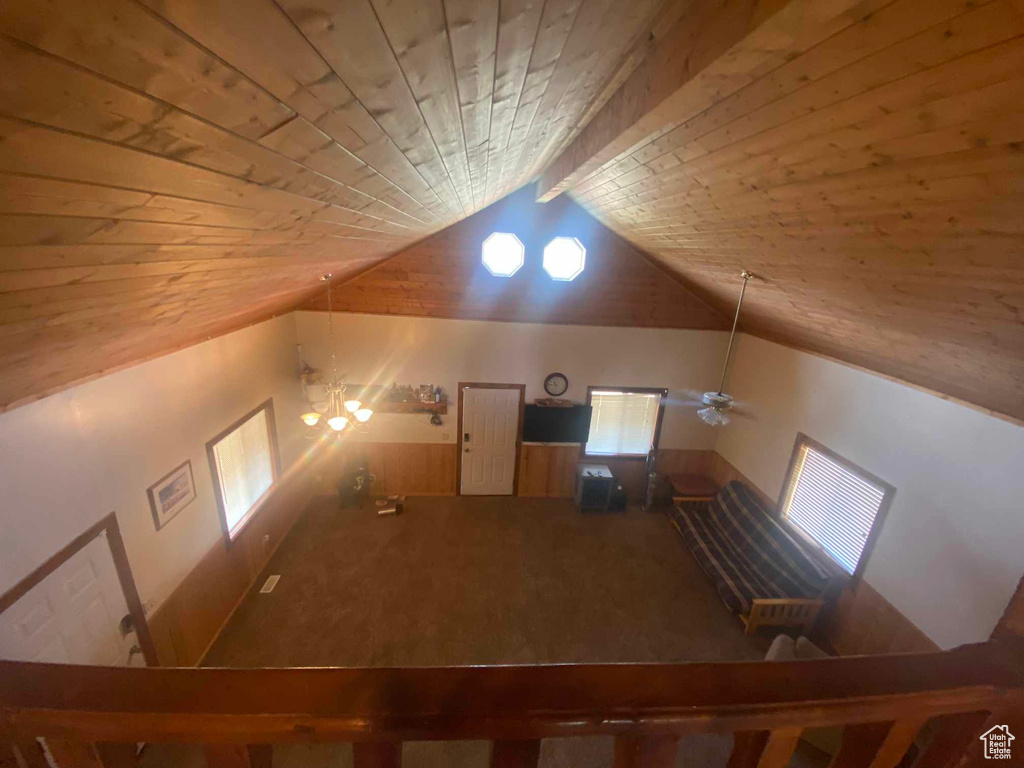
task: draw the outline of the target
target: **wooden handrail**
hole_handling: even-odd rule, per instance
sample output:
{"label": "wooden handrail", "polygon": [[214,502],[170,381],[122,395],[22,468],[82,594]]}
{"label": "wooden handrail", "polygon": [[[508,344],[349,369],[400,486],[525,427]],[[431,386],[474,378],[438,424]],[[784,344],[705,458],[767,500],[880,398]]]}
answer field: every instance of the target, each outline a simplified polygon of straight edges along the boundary
{"label": "wooden handrail", "polygon": [[1000,712],[1024,707],[1021,647],[1016,640],[965,646],[947,652],[765,663],[632,664],[406,668],[295,668],[281,669],[103,668],[0,661],[0,725],[7,741],[41,737],[86,744],[165,741],[217,745],[325,741],[391,744],[383,750],[362,751],[369,763],[391,754],[396,743],[407,740],[495,739],[495,761],[520,761],[533,753],[534,741],[544,737],[610,734],[620,736],[622,753],[644,765],[672,747],[678,737],[701,732],[773,732],[753,750],[763,760],[789,752],[802,728],[846,724],[896,722],[877,733],[878,754],[902,752],[927,718],[959,713]]}

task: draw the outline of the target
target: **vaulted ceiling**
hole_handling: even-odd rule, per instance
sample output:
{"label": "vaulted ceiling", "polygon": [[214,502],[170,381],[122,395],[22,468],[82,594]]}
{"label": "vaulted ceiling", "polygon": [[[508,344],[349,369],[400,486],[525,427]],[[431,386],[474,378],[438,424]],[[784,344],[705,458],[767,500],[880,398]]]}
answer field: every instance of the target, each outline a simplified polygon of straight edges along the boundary
{"label": "vaulted ceiling", "polygon": [[[1024,419],[1024,24],[1020,0],[323,0],[8,0],[0,21],[0,408],[298,306],[318,294],[317,275],[332,271],[342,306],[431,315],[718,328],[734,304],[741,267],[766,276],[748,292],[744,330],[871,368]],[[473,240],[501,210],[584,221],[577,202],[628,242],[591,222],[607,280],[586,279],[603,301],[569,310],[529,299],[542,285],[526,270],[505,302],[478,276]],[[539,213],[522,195],[473,215],[534,179],[554,213]],[[440,292],[417,266],[449,269]],[[614,291],[627,261],[645,276]],[[675,278],[655,279],[651,258]]]}
{"label": "vaulted ceiling", "polygon": [[664,0],[372,0],[7,0],[0,11],[0,385],[0,408],[290,308],[316,291],[323,271],[341,279],[516,190],[562,148],[619,70],[660,21]]}

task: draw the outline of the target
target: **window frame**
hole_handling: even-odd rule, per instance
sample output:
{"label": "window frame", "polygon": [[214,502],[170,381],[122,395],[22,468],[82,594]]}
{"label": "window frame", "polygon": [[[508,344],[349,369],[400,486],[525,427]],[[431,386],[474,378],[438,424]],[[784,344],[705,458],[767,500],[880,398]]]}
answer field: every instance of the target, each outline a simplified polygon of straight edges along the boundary
{"label": "window frame", "polygon": [[[590,385],[587,389],[586,405],[592,408],[592,392],[597,391],[610,391],[625,394],[656,394],[661,395],[652,442],[651,450],[657,451],[658,449],[665,408],[665,402],[668,395],[668,389],[655,387],[638,387],[604,386]],[[631,454],[591,454],[587,452],[587,445],[590,439],[585,439],[581,445],[580,453],[581,459],[592,460],[639,461],[646,461],[648,454],[641,455]]]}
{"label": "window frame", "polygon": [[[879,536],[893,501],[896,491],[895,487],[881,478],[842,456],[816,440],[798,431],[784,479],[776,511],[778,517],[800,540],[806,544],[844,580],[846,588],[853,588],[861,581],[864,570]],[[883,497],[873,521],[856,566],[853,572],[849,573],[835,557],[791,520],[784,509],[787,499],[788,491],[801,451],[805,445],[838,464],[842,467],[882,490]]]}
{"label": "window frame", "polygon": [[[268,398],[220,432],[206,443],[206,447],[215,499],[225,543],[229,547],[236,541],[247,526],[259,513],[267,499],[275,490],[281,474],[281,470],[273,398]],[[268,434],[268,443],[271,455],[272,483],[240,519],[233,530],[229,528],[214,447],[225,438],[262,411],[266,411],[266,423]]]}

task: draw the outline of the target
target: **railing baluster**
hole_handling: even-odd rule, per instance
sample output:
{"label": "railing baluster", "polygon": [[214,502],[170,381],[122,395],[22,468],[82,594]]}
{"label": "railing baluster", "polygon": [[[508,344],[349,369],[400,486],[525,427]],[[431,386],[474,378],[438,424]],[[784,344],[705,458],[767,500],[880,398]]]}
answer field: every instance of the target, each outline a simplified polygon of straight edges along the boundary
{"label": "railing baluster", "polygon": [[0,768],[18,768],[18,762],[14,752],[14,747],[13,743],[4,739],[0,739]]}
{"label": "railing baluster", "polygon": [[54,761],[59,768],[103,768],[103,763],[94,744],[67,739],[55,738],[46,738],[46,745]]}
{"label": "railing baluster", "polygon": [[841,745],[829,768],[865,768],[870,765],[872,760],[885,740],[890,728],[891,723],[879,722],[872,723],[852,724],[846,725],[843,731]]}
{"label": "railing baluster", "polygon": [[37,739],[31,738],[14,736],[12,739],[14,747],[20,755],[25,765],[29,768],[50,768],[49,764],[42,751],[42,747]]}
{"label": "railing baluster", "polygon": [[803,729],[799,727],[789,727],[772,730],[769,735],[756,768],[783,768],[788,765]]}
{"label": "railing baluster", "polygon": [[96,749],[105,768],[133,768],[138,765],[137,754],[137,745],[133,743],[116,743],[104,742],[96,744]]}
{"label": "railing baluster", "polygon": [[402,742],[355,742],[353,746],[353,760],[355,768],[400,768],[402,746]]}
{"label": "railing baluster", "polygon": [[962,756],[972,748],[976,749],[975,755],[981,754],[981,742],[976,739],[990,726],[990,715],[985,712],[975,712],[936,717],[934,721],[935,734],[924,753],[915,763],[915,768],[950,768],[959,764]]}
{"label": "railing baluster", "polygon": [[540,746],[540,739],[531,740],[495,740],[492,745],[491,759],[490,764],[492,768],[536,768],[539,760]]}
{"label": "railing baluster", "polygon": [[650,737],[630,735],[619,735],[615,741],[614,768],[670,768],[674,765],[678,746],[678,738],[669,736]]}
{"label": "railing baluster", "polygon": [[734,733],[734,746],[728,762],[727,768],[755,768],[766,745],[769,733],[768,731],[743,731]]}
{"label": "railing baluster", "polygon": [[273,752],[273,745],[269,744],[257,744],[247,746],[249,757],[251,768],[271,768]]}
{"label": "railing baluster", "polygon": [[927,721],[927,718],[917,718],[911,717],[895,721],[889,729],[873,760],[870,764],[870,768],[894,768],[898,765],[913,743],[920,730]]}
{"label": "railing baluster", "polygon": [[208,768],[254,768],[250,755],[249,747],[245,745],[233,744],[206,744],[203,749]]}

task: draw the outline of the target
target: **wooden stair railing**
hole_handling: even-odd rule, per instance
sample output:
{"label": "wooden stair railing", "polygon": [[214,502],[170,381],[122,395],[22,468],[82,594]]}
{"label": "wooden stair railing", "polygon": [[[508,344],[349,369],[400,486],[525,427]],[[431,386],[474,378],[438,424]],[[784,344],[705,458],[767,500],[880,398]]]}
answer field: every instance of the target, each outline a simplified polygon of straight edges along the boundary
{"label": "wooden stair railing", "polygon": [[59,768],[119,768],[133,764],[129,745],[140,741],[203,744],[209,767],[269,768],[272,744],[295,742],[352,742],[355,768],[399,768],[404,740],[493,739],[491,765],[495,768],[532,768],[537,765],[541,738],[607,734],[616,736],[615,768],[669,768],[684,736],[709,732],[736,732],[730,768],[774,768],[787,765],[804,728],[847,725],[844,741],[832,768],[895,768],[926,723],[930,741],[914,768],[954,766],[962,755],[980,747],[977,736],[1008,713],[1024,709],[1024,653],[1016,638],[935,653],[776,662],[519,666],[390,669],[305,668],[287,669],[101,668],[0,661],[0,766],[14,765],[11,747],[16,744],[30,768],[47,765],[35,739],[42,736]]}

